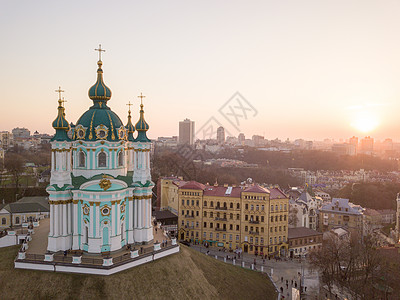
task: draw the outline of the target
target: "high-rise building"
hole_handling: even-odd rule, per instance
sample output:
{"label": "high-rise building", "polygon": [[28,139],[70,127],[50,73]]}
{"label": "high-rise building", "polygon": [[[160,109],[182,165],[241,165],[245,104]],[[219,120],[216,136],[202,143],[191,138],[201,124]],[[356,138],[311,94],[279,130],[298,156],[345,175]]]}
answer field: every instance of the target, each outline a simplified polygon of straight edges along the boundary
{"label": "high-rise building", "polygon": [[194,140],[195,132],[194,134],[195,128],[195,122],[190,120],[186,118],[185,120],[179,122],[179,144],[187,144],[192,145],[194,144]]}
{"label": "high-rise building", "polygon": [[353,136],[353,138],[352,136],[349,140],[349,144],[354,146],[355,152],[356,155],[358,151],[358,137]]}
{"label": "high-rise building", "polygon": [[243,133],[239,133],[238,138],[238,140],[239,144],[244,145],[245,141],[245,135]]}
{"label": "high-rise building", "polygon": [[361,140],[360,148],[360,152],[366,154],[372,154],[374,146],[374,139],[369,136],[368,136]]}
{"label": "high-rise building", "polygon": [[222,144],[223,143],[225,142],[225,131],[224,127],[220,126],[217,130],[217,142]]}

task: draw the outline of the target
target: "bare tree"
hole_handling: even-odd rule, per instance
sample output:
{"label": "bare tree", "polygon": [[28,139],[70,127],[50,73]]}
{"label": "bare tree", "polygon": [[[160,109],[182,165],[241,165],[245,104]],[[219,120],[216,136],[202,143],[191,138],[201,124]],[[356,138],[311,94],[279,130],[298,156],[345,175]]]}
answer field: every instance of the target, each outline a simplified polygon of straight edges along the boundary
{"label": "bare tree", "polygon": [[15,194],[19,193],[18,192],[19,184],[23,170],[23,159],[20,155],[13,153],[8,153],[5,158],[5,168],[12,176],[13,181],[15,189]]}
{"label": "bare tree", "polygon": [[297,214],[298,213],[298,209],[294,207],[290,206],[289,207],[288,224],[296,228],[299,221]]}

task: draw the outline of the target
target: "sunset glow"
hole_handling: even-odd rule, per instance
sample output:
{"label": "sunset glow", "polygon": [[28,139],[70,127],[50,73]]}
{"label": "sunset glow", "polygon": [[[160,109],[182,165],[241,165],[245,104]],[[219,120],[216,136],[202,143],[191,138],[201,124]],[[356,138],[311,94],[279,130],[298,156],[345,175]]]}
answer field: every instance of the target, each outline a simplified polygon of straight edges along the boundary
{"label": "sunset glow", "polygon": [[379,122],[378,117],[371,112],[367,111],[363,111],[357,113],[351,125],[353,127],[359,131],[365,133],[371,132],[379,126]]}

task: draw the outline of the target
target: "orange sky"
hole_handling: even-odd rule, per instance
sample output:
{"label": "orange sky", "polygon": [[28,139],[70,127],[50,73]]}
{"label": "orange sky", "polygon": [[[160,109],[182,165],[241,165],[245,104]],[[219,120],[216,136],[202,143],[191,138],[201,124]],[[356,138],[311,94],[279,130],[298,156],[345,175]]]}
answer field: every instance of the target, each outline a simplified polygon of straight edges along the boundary
{"label": "orange sky", "polygon": [[[178,135],[178,121],[188,118],[196,121],[196,131],[213,117],[234,135],[243,132],[249,137],[253,134],[263,135],[267,138],[302,138],[311,139],[361,137],[367,134],[382,139],[389,137],[400,141],[398,114],[400,107],[400,34],[399,1],[342,1],[316,1],[204,1],[190,3],[186,1],[155,1],[143,3],[101,1],[69,2],[43,1],[39,2],[23,1],[2,3],[0,11],[0,34],[1,38],[0,73],[1,91],[0,130],[10,130],[15,127],[26,127],[33,131],[52,133],[51,122],[56,117],[57,95],[54,91],[60,85],[65,91],[67,120],[74,123],[91,104],[86,92],[95,81],[97,55],[94,50],[100,42],[106,50],[103,59],[104,79],[114,94],[108,104],[126,123],[127,101],[133,101],[136,110],[133,115],[137,119],[139,106],[137,95],[143,92],[147,97],[145,101],[146,119],[150,125],[149,137]],[[257,112],[240,119],[240,123],[236,128],[218,111],[237,90]],[[365,134],[359,129],[369,129]]]}

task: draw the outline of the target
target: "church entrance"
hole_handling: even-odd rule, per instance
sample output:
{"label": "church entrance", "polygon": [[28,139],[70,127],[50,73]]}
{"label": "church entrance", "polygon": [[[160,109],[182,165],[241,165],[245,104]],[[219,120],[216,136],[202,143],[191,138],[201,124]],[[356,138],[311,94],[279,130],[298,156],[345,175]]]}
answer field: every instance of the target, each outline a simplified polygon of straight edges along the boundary
{"label": "church entrance", "polygon": [[248,246],[246,243],[244,246],[244,252],[247,253],[248,251]]}
{"label": "church entrance", "polygon": [[103,243],[101,251],[103,252],[110,251],[109,236],[109,229],[108,227],[104,227],[103,230]]}

